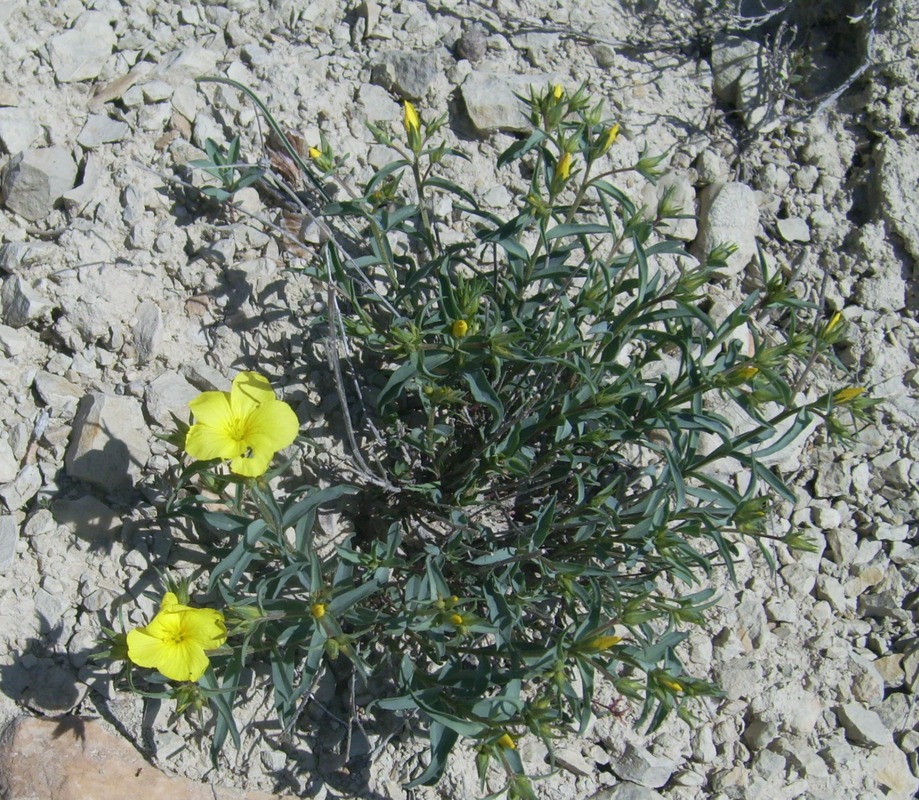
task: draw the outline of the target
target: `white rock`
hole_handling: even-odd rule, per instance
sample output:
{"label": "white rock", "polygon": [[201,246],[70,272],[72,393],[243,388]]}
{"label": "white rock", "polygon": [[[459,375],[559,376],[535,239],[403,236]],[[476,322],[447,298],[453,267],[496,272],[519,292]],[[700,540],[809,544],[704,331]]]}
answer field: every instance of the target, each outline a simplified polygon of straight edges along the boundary
{"label": "white rock", "polygon": [[49,46],[52,67],[58,82],[65,83],[92,80],[99,76],[116,42],[116,37],[106,15],[100,12],[87,11],[78,18],[72,29],[51,39]]}
{"label": "white rock", "polygon": [[676,765],[673,761],[656,756],[644,747],[627,743],[625,750],[620,758],[611,760],[610,765],[614,773],[620,778],[646,787],[657,788],[666,784],[674,770]]}
{"label": "white rock", "polygon": [[743,72],[755,66],[757,55],[760,51],[760,46],[757,42],[737,36],[719,36],[713,46],[711,60],[714,93],[720,99],[729,103],[735,103],[737,98],[737,86]]}
{"label": "white rock", "polygon": [[122,526],[122,519],[111,508],[92,496],[86,495],[75,500],[57,500],[50,506],[55,522],[68,528],[80,539],[107,544],[117,538]]}
{"label": "white rock", "polygon": [[887,744],[874,751],[868,760],[868,766],[877,782],[889,790],[885,795],[890,800],[898,799],[907,800],[914,798],[919,787],[919,780],[912,773],[905,753],[894,744]]}
{"label": "white rock", "polygon": [[602,789],[591,796],[589,800],[664,800],[664,796],[652,789],[634,784],[635,783],[624,782],[607,789]]}
{"label": "white rock", "polygon": [[20,328],[28,324],[33,320],[41,318],[52,308],[52,304],[22,278],[18,276],[12,276],[5,281],[0,292],[0,301],[2,305],[3,319],[6,324],[14,328]]}
{"label": "white rock", "polygon": [[24,507],[38,492],[42,485],[42,478],[40,470],[34,464],[23,467],[13,481],[0,488],[0,495],[9,510],[16,511]]}
{"label": "white rock", "polygon": [[4,438],[0,440],[0,484],[8,483],[14,480],[19,470],[19,459],[17,459],[15,454],[7,439]]}
{"label": "white rock", "polygon": [[439,71],[438,58],[435,52],[394,52],[383,53],[372,69],[372,79],[374,83],[392,91],[401,97],[410,100],[417,100],[423,98]]}
{"label": "white rock", "polygon": [[161,346],[163,338],[163,316],[162,311],[158,305],[151,301],[144,301],[138,306],[133,334],[133,340],[137,361],[140,365],[146,363],[156,356]]}
{"label": "white rock", "polygon": [[112,118],[103,114],[90,114],[77,137],[77,143],[87,149],[96,148],[102,144],[121,141],[128,134],[129,127],[126,123]]}
{"label": "white rock", "polygon": [[702,261],[717,244],[733,243],[738,249],[727,260],[726,266],[717,272],[722,277],[730,277],[743,271],[757,253],[756,238],[759,221],[759,210],[754,191],[747,185],[735,182],[708,185],[700,194],[700,210],[699,233],[693,246],[693,253]]}
{"label": "white rock", "polygon": [[13,563],[15,559],[16,547],[19,535],[19,526],[16,516],[5,514],[0,517],[0,573],[5,572]]}
{"label": "white rock", "polygon": [[7,153],[14,154],[26,149],[32,145],[41,134],[41,128],[32,118],[28,111],[18,108],[0,108],[0,145]]}
{"label": "white rock", "polygon": [[62,195],[73,187],[77,172],[77,166],[68,151],[62,147],[26,150],[13,157],[4,169],[0,194],[6,207],[30,221],[40,220],[51,212],[54,204]]}
{"label": "white rock", "polygon": [[855,744],[872,747],[882,746],[893,743],[892,735],[881,718],[877,713],[866,708],[859,703],[850,703],[835,708],[840,723],[846,731],[848,739]]}
{"label": "white rock", "polygon": [[147,387],[144,393],[144,402],[147,413],[151,418],[165,429],[170,430],[174,429],[173,415],[185,422],[189,416],[188,403],[199,395],[199,391],[178,373],[171,371],[166,371],[153,380]]}
{"label": "white rock", "polygon": [[919,146],[914,137],[905,137],[901,140],[891,137],[886,137],[879,143],[876,172],[880,196],[877,205],[880,214],[886,218],[893,229],[900,236],[907,251],[914,260],[919,261],[919,217],[915,212],[919,199]]}
{"label": "white rock", "polygon": [[551,81],[548,75],[521,76],[509,74],[473,71],[463,83],[461,89],[467,112],[474,126],[481,132],[510,131],[526,132],[533,127],[525,115],[523,104],[514,93],[528,97],[531,87],[543,92]]}
{"label": "white rock", "polygon": [[100,393],[90,393],[81,400],[73,425],[72,439],[65,458],[67,473],[72,478],[83,480],[107,491],[116,492],[130,489],[150,457],[149,436],[139,402],[132,398],[112,396]]}
{"label": "white rock", "polygon": [[777,226],[780,236],[787,242],[796,242],[805,243],[810,241],[810,230],[807,222],[803,219],[796,217],[789,217],[789,218],[777,220]]}

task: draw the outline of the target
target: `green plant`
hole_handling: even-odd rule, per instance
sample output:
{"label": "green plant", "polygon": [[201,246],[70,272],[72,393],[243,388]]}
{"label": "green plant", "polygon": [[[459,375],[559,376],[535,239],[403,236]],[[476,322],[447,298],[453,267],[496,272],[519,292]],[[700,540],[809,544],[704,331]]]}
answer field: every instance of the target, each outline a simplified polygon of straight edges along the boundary
{"label": "green plant", "polygon": [[[386,687],[375,706],[426,719],[432,760],[409,785],[436,783],[460,737],[475,748],[481,776],[495,763],[506,773],[508,797],[534,797],[515,744],[519,736],[536,735],[549,745],[573,722],[583,730],[595,712],[595,682],[603,679],[640,708],[638,722],[653,730],[673,711],[691,720],[691,700],[718,690],[685,672],[675,649],[714,600],[702,579],[721,565],[733,576],[736,542],[750,539],[771,559],[771,546],[809,547],[799,532],[775,533],[770,516],[777,498],[793,501],[793,493],[762,459],[787,447],[818,417],[845,433],[840,408],[858,425],[874,402],[854,386],[806,400],[797,392],[811,367],[845,331],[840,315],[824,324],[760,258],[762,284],[721,322],[708,315],[703,290],[733,248],[723,245],[698,264],[667,231],[682,214],[666,193],[656,209],[639,208],[612,180],[630,169],[654,181],[662,158],[644,155],[633,165],[616,164],[618,129],[585,94],[552,87],[525,99],[534,131],[501,154],[496,167],[528,176],[516,213],[505,220],[483,209],[471,193],[447,177],[447,161],[465,156],[435,139],[446,118],[425,123],[407,102],[402,134],[372,125],[376,141],[393,148],[395,159],[346,200],[326,203],[322,217],[329,230],[356,230],[368,244],[364,253],[349,255],[333,235],[308,271],[329,288],[329,345],[352,459],[340,482],[324,489],[285,481],[284,465],[258,477],[235,475],[213,460],[182,467],[163,513],[193,520],[211,557],[208,588],[224,602],[231,652],[214,654],[199,687],[217,710],[214,753],[236,732],[231,706],[248,662],[261,659],[270,665],[275,707],[285,732],[294,729],[324,663],[346,658],[359,678]],[[321,558],[315,543],[317,513],[334,508],[352,519],[355,532],[328,557]],[[367,401],[361,425],[344,399],[346,371]],[[433,212],[435,195],[451,198],[453,215],[445,220]],[[313,158],[335,163],[327,141]],[[712,411],[712,399],[728,405],[730,413]],[[287,145],[302,170],[311,170]]]}
{"label": "green plant", "polygon": [[219,202],[223,202],[231,198],[234,193],[253,184],[262,177],[263,171],[257,167],[240,163],[240,139],[237,135],[225,148],[209,138],[205,140],[205,148],[208,158],[192,160],[189,165],[203,170],[220,182],[219,186],[205,186],[201,188],[202,194]]}

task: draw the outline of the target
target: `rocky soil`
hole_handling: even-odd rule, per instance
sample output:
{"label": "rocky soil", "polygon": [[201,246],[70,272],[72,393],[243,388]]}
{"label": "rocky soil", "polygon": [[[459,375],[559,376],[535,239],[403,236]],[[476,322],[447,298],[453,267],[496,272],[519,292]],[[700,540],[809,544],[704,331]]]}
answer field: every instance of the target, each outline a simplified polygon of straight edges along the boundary
{"label": "rocky soil", "polygon": [[[780,12],[766,21],[753,6],[712,0],[447,0],[344,3],[333,0],[209,0],[181,3],[140,0],[10,1],[0,4],[0,301],[0,720],[73,713],[96,718],[167,772],[219,785],[321,798],[471,798],[479,796],[471,760],[460,753],[440,786],[408,794],[400,785],[420,770],[423,744],[389,720],[366,719],[363,729],[342,725],[348,702],[330,673],[319,686],[305,740],[284,741],[258,691],[239,715],[260,722],[214,771],[194,720],[174,719],[167,705],[112,691],[109,666],[90,659],[102,627],[142,624],[154,609],[159,570],[175,564],[187,572],[201,557],[183,534],[156,521],[157,480],[172,463],[167,446],[155,437],[200,389],[226,388],[234,371],[253,367],[273,376],[322,447],[336,447],[325,421],[336,405],[321,365],[305,376],[290,365],[311,358],[301,325],[322,309],[322,292],[291,270],[298,258],[271,232],[276,212],[253,188],[240,192],[238,212],[215,215],[181,184],[204,181],[190,166],[209,137],[223,143],[239,132],[249,161],[264,159],[263,132],[252,103],[228,87],[194,84],[198,75],[226,75],[255,89],[284,125],[312,144],[323,131],[358,182],[383,163],[364,121],[401,119],[400,98],[411,98],[425,115],[450,111],[447,139],[470,155],[462,181],[499,214],[510,206],[520,176],[493,169],[494,158],[523,127],[512,93],[553,80],[573,90],[583,81],[621,123],[623,161],[642,150],[670,152],[668,177],[701,223],[683,222],[679,234],[690,243],[734,239],[741,248],[712,295],[725,304],[752,286],[748,264],[758,244],[773,264],[796,274],[799,293],[851,322],[848,340],[838,353],[858,384],[887,399],[873,425],[847,451],[816,437],[778,464],[800,498],[775,525],[800,527],[820,544],[817,554],[779,553],[776,574],[752,553],[733,586],[725,578],[708,626],[692,634],[684,654],[692,674],[718,681],[726,695],[703,708],[697,725],[673,721],[644,738],[615,713],[599,717],[585,737],[559,742],[557,771],[540,785],[540,797],[633,800],[910,798],[919,786],[919,639],[916,635],[919,420],[916,301],[919,248],[919,14],[910,0],[821,3],[761,3]],[[548,771],[542,744],[526,743],[522,754],[534,772]]]}

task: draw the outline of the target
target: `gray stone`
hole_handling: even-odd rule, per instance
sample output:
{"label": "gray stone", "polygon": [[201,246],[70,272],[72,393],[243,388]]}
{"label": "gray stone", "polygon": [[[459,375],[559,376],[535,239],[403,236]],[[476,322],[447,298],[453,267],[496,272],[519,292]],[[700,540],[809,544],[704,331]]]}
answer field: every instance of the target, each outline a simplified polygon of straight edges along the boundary
{"label": "gray stone", "polygon": [[756,65],[757,56],[760,51],[760,45],[754,41],[736,36],[719,36],[713,45],[711,60],[713,79],[713,91],[719,99],[732,104],[736,103],[738,84],[743,73]]}
{"label": "gray stone", "polygon": [[16,456],[8,440],[4,438],[0,440],[0,484],[8,483],[14,480],[19,471],[19,460]]}
{"label": "gray stone", "polygon": [[667,783],[676,766],[673,761],[655,755],[645,748],[628,742],[621,757],[610,762],[613,772],[620,778],[645,787],[656,788],[663,786]]}
{"label": "gray stone", "polygon": [[153,380],[146,388],[144,394],[144,403],[146,411],[149,417],[164,428],[170,430],[174,428],[173,415],[182,421],[187,421],[189,414],[188,403],[199,395],[199,391],[181,375],[173,371],[166,371]]}
{"label": "gray stone", "polygon": [[36,375],[34,383],[36,391],[43,402],[55,412],[64,416],[71,416],[84,392],[81,388],[61,376],[42,371]]}
{"label": "gray stone", "polygon": [[616,785],[610,788],[604,788],[591,795],[588,800],[664,800],[664,796],[652,789],[637,785],[633,783],[624,782]]}
{"label": "gray stone", "polygon": [[3,171],[1,194],[6,207],[28,220],[37,221],[47,216],[52,210],[55,202],[66,192],[72,188],[77,174],[77,166],[68,151],[63,146],[26,150],[13,157]]}
{"label": "gray stone", "polygon": [[555,750],[555,759],[558,765],[576,775],[584,777],[594,774],[596,767],[585,759],[581,752],[573,748],[562,747]]}
{"label": "gray stone", "polygon": [[858,599],[858,610],[861,617],[879,619],[890,618],[908,622],[913,620],[912,613],[902,608],[902,604],[892,592],[882,592],[874,594],[861,594]]}
{"label": "gray stone", "polygon": [[163,56],[153,73],[155,77],[174,87],[181,85],[197,77],[211,73],[217,65],[219,58],[218,53],[202,47],[193,46],[169,52]]}
{"label": "gray stone", "polygon": [[86,541],[97,542],[107,544],[118,538],[122,525],[122,518],[108,506],[92,496],[86,495],[76,500],[57,500],[52,503],[51,510],[55,521],[71,530],[75,536]]}
{"label": "gray stone", "polygon": [[914,798],[919,787],[919,781],[912,773],[906,755],[899,747],[891,743],[876,749],[868,759],[868,767],[877,782],[890,791],[885,793],[887,797],[906,798]]}
{"label": "gray stone", "polygon": [[893,692],[888,694],[878,708],[877,712],[886,728],[894,733],[899,733],[914,728],[919,722],[919,704],[915,703],[907,694],[900,692]]}
{"label": "gray stone", "polygon": [[904,682],[908,689],[913,694],[919,694],[919,649],[915,649],[904,656],[902,663],[902,667],[904,674]]}
{"label": "gray stone", "polygon": [[849,661],[849,673],[852,679],[852,689],[855,699],[870,708],[879,705],[884,697],[884,679],[873,662],[853,652]]}
{"label": "gray stone", "polygon": [[878,714],[857,703],[850,703],[835,708],[836,714],[848,737],[854,744],[875,747],[892,743],[892,734]]}
{"label": "gray stone", "polygon": [[41,318],[52,308],[52,304],[45,299],[41,294],[22,278],[18,275],[7,278],[0,292],[0,304],[2,308],[4,322],[11,327],[18,328],[28,325],[31,321]]}
{"label": "gray stone", "polygon": [[18,108],[0,108],[0,145],[8,154],[15,154],[28,148],[36,141],[41,134],[41,128],[32,118],[27,110]]}
{"label": "gray stone", "polygon": [[138,306],[133,334],[133,338],[137,362],[141,364],[149,362],[158,352],[163,341],[163,316],[160,307],[152,301],[144,301]]}
{"label": "gray stone", "polygon": [[774,723],[756,719],[746,726],[743,736],[745,743],[753,750],[761,750],[767,747],[778,736],[778,726]]}
{"label": "gray stone", "polygon": [[608,44],[602,43],[591,45],[589,49],[591,54],[599,67],[606,69],[612,67],[617,63],[618,57],[614,48]]}
{"label": "gray stone", "polygon": [[101,114],[92,114],[88,118],[77,137],[77,143],[87,149],[95,148],[103,144],[121,141],[128,134],[129,127],[126,123]]}
{"label": "gray stone", "polygon": [[457,52],[460,57],[468,60],[471,64],[475,64],[484,58],[487,51],[488,32],[481,24],[475,23],[467,28],[463,33],[457,42],[456,46]]}
{"label": "gray stone", "polygon": [[877,207],[894,231],[900,236],[907,251],[914,261],[919,261],[919,216],[915,212],[919,182],[919,144],[913,136],[900,139],[885,137],[877,147],[877,176],[879,195]]}
{"label": "gray stone", "polygon": [[147,430],[139,402],[132,398],[112,396],[100,393],[91,393],[82,398],[74,421],[71,442],[64,459],[68,476],[114,492],[129,490],[140,475],[150,455]]}
{"label": "gray stone", "polygon": [[903,654],[898,653],[882,656],[875,660],[874,665],[884,682],[886,688],[897,688],[903,685],[905,677],[904,671],[902,667]]}
{"label": "gray stone", "polygon": [[42,477],[38,467],[33,464],[24,466],[13,481],[0,488],[0,496],[10,511],[15,511],[24,507],[38,492],[42,485]]}
{"label": "gray stone", "polygon": [[95,79],[99,76],[116,42],[116,37],[106,15],[101,12],[87,11],[78,18],[72,29],[52,38],[49,44],[51,62],[57,81],[61,83],[76,82]]}
{"label": "gray stone", "polygon": [[19,535],[19,525],[15,516],[11,515],[2,515],[0,518],[0,573],[4,572],[15,561],[16,547]]}
{"label": "gray stone", "polygon": [[550,81],[549,77],[544,75],[522,76],[476,71],[469,74],[462,85],[461,90],[468,115],[475,128],[482,132],[509,131],[525,132],[533,128],[525,115],[522,104],[514,93],[527,97],[532,87],[540,91],[545,90]]}
{"label": "gray stone", "polygon": [[718,270],[717,274],[722,277],[730,277],[743,271],[756,254],[756,237],[759,221],[759,210],[753,190],[745,184],[733,182],[708,185],[700,194],[700,210],[699,233],[693,246],[693,253],[702,261],[716,245],[728,243],[736,244],[737,250],[727,260],[725,267]]}
{"label": "gray stone", "polygon": [[372,70],[372,82],[394,92],[404,99],[415,100],[422,98],[438,73],[438,61],[436,53],[389,52],[383,54]]}

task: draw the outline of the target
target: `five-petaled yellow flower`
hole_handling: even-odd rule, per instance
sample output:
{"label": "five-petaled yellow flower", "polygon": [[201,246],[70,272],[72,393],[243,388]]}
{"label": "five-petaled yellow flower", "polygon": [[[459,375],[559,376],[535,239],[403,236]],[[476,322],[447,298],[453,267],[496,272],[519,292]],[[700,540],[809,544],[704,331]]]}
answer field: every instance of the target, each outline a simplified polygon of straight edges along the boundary
{"label": "five-petaled yellow flower", "polygon": [[404,126],[406,133],[410,136],[420,133],[420,119],[412,103],[408,101],[404,101]]}
{"label": "five-petaled yellow flower", "polygon": [[248,477],[258,477],[266,471],[273,455],[293,442],[299,430],[299,421],[289,405],[276,399],[268,380],[255,372],[241,372],[234,380],[230,392],[206,391],[188,404],[196,420],[186,435],[185,450],[195,460],[229,459],[232,473]]}
{"label": "five-petaled yellow flower", "polygon": [[127,635],[128,659],[138,666],[155,669],[169,679],[179,681],[198,681],[207,669],[209,661],[206,651],[217,649],[226,642],[227,632],[223,614],[217,610],[204,608],[196,609],[180,604],[176,595],[169,591],[163,598],[159,612],[147,626],[131,630]]}

